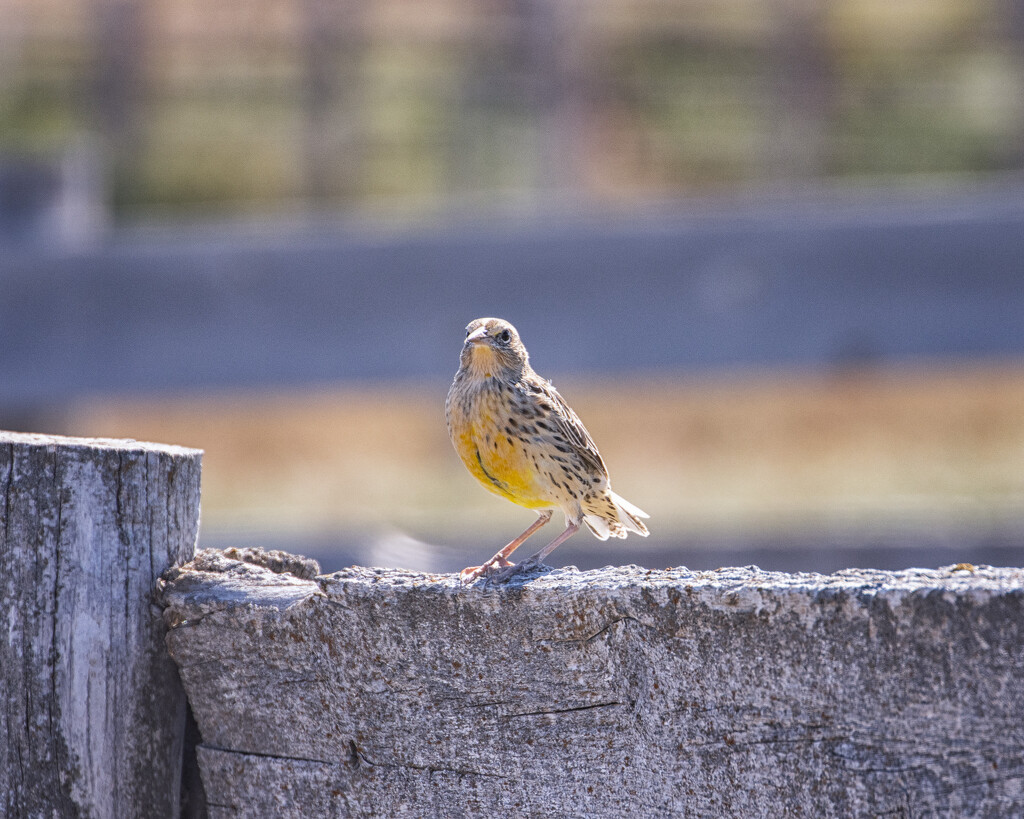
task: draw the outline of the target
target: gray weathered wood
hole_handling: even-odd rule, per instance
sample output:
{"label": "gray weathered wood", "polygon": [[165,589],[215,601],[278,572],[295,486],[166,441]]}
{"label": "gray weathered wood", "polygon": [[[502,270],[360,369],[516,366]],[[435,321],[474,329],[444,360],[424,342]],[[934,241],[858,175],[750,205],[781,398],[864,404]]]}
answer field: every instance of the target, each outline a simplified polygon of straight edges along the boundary
{"label": "gray weathered wood", "polygon": [[194,450],[128,441],[79,439],[0,432],[0,771],[0,813],[5,817],[178,817],[185,701],[178,677],[163,645],[164,625],[151,593],[161,572],[193,555],[198,526],[200,453]]}
{"label": "gray weathered wood", "polygon": [[198,753],[212,816],[744,816],[1024,816],[1024,571],[1019,569],[850,571],[829,575],[765,573],[755,567],[699,573],[618,568],[582,573],[569,567],[505,587],[461,587],[454,577],[358,568],[318,577],[303,563],[295,576],[279,556],[272,572],[259,555],[203,551],[188,566],[169,572],[163,594],[170,652],[178,664],[204,739]]}

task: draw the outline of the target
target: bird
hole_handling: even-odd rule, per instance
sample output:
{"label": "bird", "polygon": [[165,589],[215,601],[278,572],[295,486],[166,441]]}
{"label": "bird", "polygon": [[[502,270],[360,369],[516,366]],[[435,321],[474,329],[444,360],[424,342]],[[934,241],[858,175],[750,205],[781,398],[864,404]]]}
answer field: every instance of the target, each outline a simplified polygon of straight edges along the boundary
{"label": "bird", "polygon": [[[481,578],[501,584],[542,564],[543,560],[585,524],[598,539],[624,538],[631,532],[645,537],[650,533],[642,520],[650,516],[612,490],[606,465],[584,424],[551,383],[531,369],[528,352],[514,326],[501,318],[485,317],[469,322],[460,356],[460,365],[449,391],[445,406],[447,427],[453,446],[466,468],[488,491],[539,514],[530,526],[480,566],[469,566],[460,573],[461,582],[469,585]],[[516,565],[507,558],[551,519],[556,509],[565,514],[566,529],[523,563]]]}

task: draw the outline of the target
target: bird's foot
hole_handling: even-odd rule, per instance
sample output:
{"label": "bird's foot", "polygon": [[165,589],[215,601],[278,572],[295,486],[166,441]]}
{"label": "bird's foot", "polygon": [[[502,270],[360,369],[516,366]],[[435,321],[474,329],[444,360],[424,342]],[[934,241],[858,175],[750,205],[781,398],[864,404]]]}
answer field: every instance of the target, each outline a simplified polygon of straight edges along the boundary
{"label": "bird's foot", "polygon": [[536,573],[540,570],[546,569],[550,571],[550,568],[535,556],[516,564],[509,564],[508,566],[488,573],[487,576],[489,582],[497,584],[504,584],[517,577]]}
{"label": "bird's foot", "polygon": [[514,567],[514,563],[499,555],[497,555],[490,560],[479,566],[468,567],[462,570],[459,575],[461,582],[468,585],[483,577],[491,577],[497,572]]}

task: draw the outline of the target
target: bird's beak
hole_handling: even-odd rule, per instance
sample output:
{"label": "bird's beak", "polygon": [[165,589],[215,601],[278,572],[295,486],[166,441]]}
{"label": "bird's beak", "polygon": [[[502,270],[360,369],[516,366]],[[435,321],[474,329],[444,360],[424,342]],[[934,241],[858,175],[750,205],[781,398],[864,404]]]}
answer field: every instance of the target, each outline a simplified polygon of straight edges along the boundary
{"label": "bird's beak", "polygon": [[479,343],[485,340],[487,336],[487,330],[486,326],[481,326],[467,336],[464,343],[467,344],[474,344]]}

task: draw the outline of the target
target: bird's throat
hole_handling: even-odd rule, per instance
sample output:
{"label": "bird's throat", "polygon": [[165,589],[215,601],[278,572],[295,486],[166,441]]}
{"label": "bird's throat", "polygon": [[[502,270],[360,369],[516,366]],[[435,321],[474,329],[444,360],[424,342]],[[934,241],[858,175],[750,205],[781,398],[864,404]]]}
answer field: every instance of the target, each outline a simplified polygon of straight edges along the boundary
{"label": "bird's throat", "polygon": [[468,369],[475,378],[491,378],[501,369],[501,363],[495,351],[485,344],[478,344],[471,347],[469,351]]}

